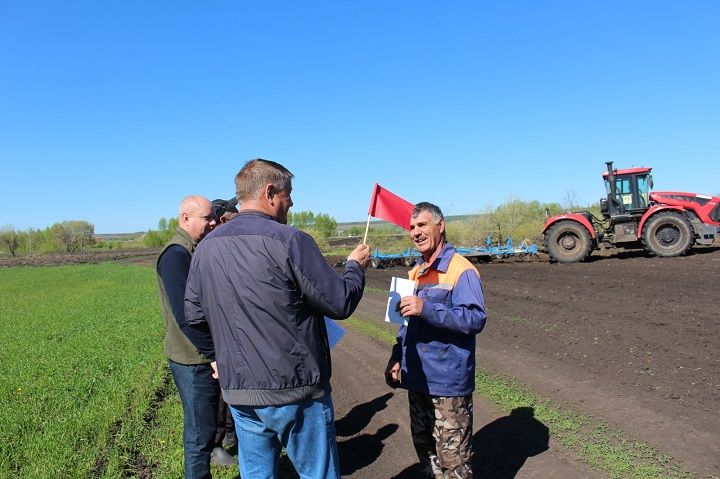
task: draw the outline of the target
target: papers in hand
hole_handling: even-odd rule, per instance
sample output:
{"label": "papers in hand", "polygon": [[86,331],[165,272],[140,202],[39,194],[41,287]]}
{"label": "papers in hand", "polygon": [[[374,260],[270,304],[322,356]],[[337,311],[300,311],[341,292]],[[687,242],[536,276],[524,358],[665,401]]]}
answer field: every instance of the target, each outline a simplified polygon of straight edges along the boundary
{"label": "papers in hand", "polygon": [[414,295],[415,282],[404,278],[392,277],[391,282],[387,307],[385,318],[385,321],[402,325],[407,325],[407,319],[401,316],[398,310],[398,305],[402,297]]}
{"label": "papers in hand", "polygon": [[338,325],[331,319],[327,317],[324,317],[326,327],[328,336],[330,350],[338,343],[345,333],[345,329]]}

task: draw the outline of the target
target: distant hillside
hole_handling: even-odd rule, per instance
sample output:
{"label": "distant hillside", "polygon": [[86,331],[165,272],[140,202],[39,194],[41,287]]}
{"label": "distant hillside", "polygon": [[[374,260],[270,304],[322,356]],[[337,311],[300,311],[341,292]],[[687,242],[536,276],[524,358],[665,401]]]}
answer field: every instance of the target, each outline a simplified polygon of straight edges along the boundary
{"label": "distant hillside", "polygon": [[[132,233],[106,233],[102,234],[98,233],[94,235],[97,240],[110,241],[130,241],[142,238],[147,232],[136,232]],[[337,227],[339,234],[354,227],[359,227],[364,230],[367,220],[362,221],[344,222],[338,222]],[[451,215],[445,217],[446,222],[464,221],[470,219],[480,216],[479,214],[471,214],[467,215]],[[376,219],[372,219],[371,226],[376,227],[386,227],[390,228],[396,226],[384,220]]]}
{"label": "distant hillside", "polygon": [[[364,230],[367,220],[356,222],[349,222],[337,223],[337,227],[339,231],[346,230],[355,227],[362,227]],[[455,215],[445,216],[446,223],[447,222],[464,221],[470,219],[476,218],[483,215],[477,214],[468,214],[466,215]],[[384,220],[372,219],[371,225],[376,226],[382,226],[386,225],[390,226],[393,224]]]}
{"label": "distant hillside", "polygon": [[143,232],[136,232],[134,233],[121,233],[99,234],[95,234],[94,236],[97,240],[112,241],[129,241],[141,238],[147,233]]}

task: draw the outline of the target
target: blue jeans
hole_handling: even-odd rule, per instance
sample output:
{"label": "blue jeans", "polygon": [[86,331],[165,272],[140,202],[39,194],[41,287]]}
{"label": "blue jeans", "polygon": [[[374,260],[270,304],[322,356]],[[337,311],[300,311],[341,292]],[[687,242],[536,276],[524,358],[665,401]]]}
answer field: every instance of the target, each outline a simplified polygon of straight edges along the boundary
{"label": "blue jeans", "polygon": [[289,458],[302,479],[340,479],[339,461],[337,449],[332,399],[329,395],[325,398],[278,406],[251,407],[247,406],[230,406],[235,422],[238,445],[240,472],[241,478],[264,479],[272,479],[276,477],[281,449],[285,448]]}
{"label": "blue jeans", "polygon": [[212,377],[212,367],[208,364],[184,365],[168,360],[169,365],[182,402],[184,415],[184,479],[211,479],[210,466],[210,456],[215,443],[218,403],[220,395],[220,388],[217,380]]}

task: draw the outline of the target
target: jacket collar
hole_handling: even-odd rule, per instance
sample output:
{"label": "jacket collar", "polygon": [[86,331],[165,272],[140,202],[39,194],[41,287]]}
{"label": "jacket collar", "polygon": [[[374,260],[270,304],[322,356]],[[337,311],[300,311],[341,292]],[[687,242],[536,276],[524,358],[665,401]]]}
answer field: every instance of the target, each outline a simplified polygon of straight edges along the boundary
{"label": "jacket collar", "polygon": [[268,219],[275,221],[277,221],[276,217],[270,215],[262,211],[258,210],[253,210],[247,209],[249,210],[240,210],[238,214],[238,216],[256,216]]}
{"label": "jacket collar", "polygon": [[187,245],[191,254],[193,253],[197,245],[197,242],[193,240],[185,230],[178,226],[176,229],[176,236],[182,238],[184,244]]}
{"label": "jacket collar", "polygon": [[424,262],[420,267],[420,274],[424,273],[425,270],[430,269],[434,269],[440,272],[444,273],[448,272],[449,264],[452,258],[456,251],[453,245],[449,242],[445,241],[440,253],[436,258],[431,265],[427,266]]}

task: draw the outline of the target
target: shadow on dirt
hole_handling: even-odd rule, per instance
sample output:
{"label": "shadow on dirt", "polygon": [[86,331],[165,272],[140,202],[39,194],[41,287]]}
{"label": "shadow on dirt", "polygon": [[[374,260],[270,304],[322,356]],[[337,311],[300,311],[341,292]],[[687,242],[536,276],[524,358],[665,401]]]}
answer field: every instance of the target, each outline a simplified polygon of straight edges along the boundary
{"label": "shadow on dirt", "polygon": [[393,397],[393,393],[389,393],[376,398],[369,402],[358,405],[354,407],[342,418],[336,421],[335,425],[337,436],[342,437],[351,436],[360,432],[369,424],[374,414],[386,408],[389,399]]}
{"label": "shadow on dirt", "polygon": [[[658,258],[656,256],[651,254],[644,250],[640,249],[626,250],[618,249],[611,252],[603,252],[605,253],[594,252],[584,261],[588,263],[599,261],[614,259],[647,258],[650,259]],[[685,256],[700,255],[708,254],[716,252],[720,250],[720,246],[712,245],[710,246],[697,246],[691,249]]]}
{"label": "shadow on dirt", "polygon": [[349,475],[371,464],[379,458],[384,446],[383,442],[398,430],[399,426],[393,423],[381,427],[378,431],[373,434],[362,434],[343,441],[338,441],[338,452],[340,459],[340,465],[341,475]]}
{"label": "shadow on dirt", "polygon": [[720,251],[720,246],[709,246],[705,247],[697,247],[691,250],[691,254],[695,254],[699,255],[713,253],[719,251]]}
{"label": "shadow on dirt", "polygon": [[514,478],[527,459],[548,450],[549,444],[549,429],[534,417],[534,409],[530,407],[519,407],[511,411],[509,416],[502,417],[486,425],[473,436],[473,448],[474,452],[473,465],[474,474],[480,477],[484,477],[500,479],[509,479]]}
{"label": "shadow on dirt", "polygon": [[[340,459],[341,475],[349,475],[371,464],[380,457],[386,439],[396,432],[399,427],[397,424],[387,424],[379,429],[373,434],[361,434],[338,442],[338,452]],[[386,408],[389,399],[393,397],[393,393],[387,393],[368,402],[355,406],[342,418],[335,422],[337,437],[348,437],[359,433],[367,427],[375,414]]]}
{"label": "shadow on dirt", "polygon": [[654,257],[644,250],[623,250],[619,249],[611,252],[598,253],[594,252],[583,261],[589,263],[606,260],[617,259],[644,258],[649,258]]}
{"label": "shadow on dirt", "polygon": [[[362,434],[337,442],[341,476],[350,475],[357,471],[366,467],[371,464],[379,458],[384,446],[383,442],[389,437],[396,432],[399,427],[397,424],[387,424],[373,434]],[[355,406],[342,418],[336,421],[335,425],[338,438],[351,436],[359,433],[367,427],[375,414],[387,407],[387,403],[394,394],[388,393],[368,402]],[[280,459],[278,470],[278,477],[285,479],[299,479],[299,475],[287,455],[283,454]]]}
{"label": "shadow on dirt", "polygon": [[[484,477],[496,479],[511,479],[515,477],[522,467],[527,459],[548,450],[549,444],[549,429],[534,417],[534,409],[530,407],[520,407],[513,410],[509,416],[502,417],[488,424],[475,433],[473,437],[473,472],[476,477]],[[407,468],[393,479],[409,479],[422,477],[423,469],[419,463]]]}

